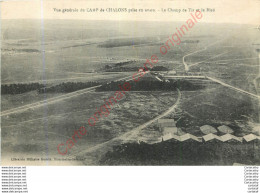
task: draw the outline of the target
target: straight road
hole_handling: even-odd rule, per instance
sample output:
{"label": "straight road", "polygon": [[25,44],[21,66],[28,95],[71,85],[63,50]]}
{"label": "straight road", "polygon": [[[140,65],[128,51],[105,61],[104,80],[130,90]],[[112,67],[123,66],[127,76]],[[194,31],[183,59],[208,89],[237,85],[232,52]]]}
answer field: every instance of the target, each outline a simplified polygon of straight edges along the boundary
{"label": "straight road", "polygon": [[212,81],[215,82],[216,82],[226,87],[230,88],[239,92],[241,92],[251,96],[255,98],[260,99],[260,96],[257,95],[246,91],[235,87],[225,83],[221,81],[211,77],[206,76],[206,78],[207,78]]}
{"label": "straight road", "polygon": [[1,117],[4,116],[16,113],[19,113],[25,111],[29,109],[31,109],[39,107],[50,104],[54,103],[77,96],[93,91],[97,88],[101,86],[102,85],[97,85],[99,86],[96,86],[84,89],[77,91],[62,95],[62,96],[55,97],[41,101],[33,103],[19,107],[8,110],[1,112]]}
{"label": "straight road", "polygon": [[[4,116],[16,113],[20,113],[29,109],[31,109],[41,107],[45,105],[56,103],[61,101],[67,99],[74,97],[91,92],[95,90],[97,88],[102,86],[103,85],[98,85],[96,86],[84,89],[66,94],[56,97],[55,97],[37,102],[26,105],[8,110],[1,112],[1,117]],[[121,79],[115,80],[116,81],[128,79],[126,81],[132,80],[131,79],[132,75]]]}

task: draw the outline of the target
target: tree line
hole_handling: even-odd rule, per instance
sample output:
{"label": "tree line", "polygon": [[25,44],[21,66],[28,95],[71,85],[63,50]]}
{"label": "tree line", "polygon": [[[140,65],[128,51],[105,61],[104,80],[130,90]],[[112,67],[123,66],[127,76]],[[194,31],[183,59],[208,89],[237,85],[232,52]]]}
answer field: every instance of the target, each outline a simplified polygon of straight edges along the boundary
{"label": "tree line", "polygon": [[7,94],[15,95],[16,94],[20,94],[33,91],[37,91],[39,94],[46,93],[66,93],[75,91],[87,88],[98,85],[101,83],[93,81],[95,82],[84,82],[86,83],[80,82],[67,82],[56,85],[50,86],[46,86],[43,84],[38,83],[34,83],[22,84],[23,83],[5,85],[1,85],[1,93],[2,95]]}
{"label": "tree line", "polygon": [[[129,81],[129,82],[131,86],[131,91],[173,91],[177,89],[177,88],[181,90],[188,90],[188,91],[201,89],[205,87],[204,86],[196,84],[191,83],[190,81],[184,80],[174,80],[176,81],[170,80],[169,82],[163,81],[162,82],[155,80],[156,81],[147,79],[145,80],[140,80],[139,82]],[[102,85],[101,87],[97,88],[97,91],[115,91],[119,89],[118,85],[121,85],[125,82],[119,81],[115,81],[117,82],[112,81],[111,83]]]}
{"label": "tree line", "polygon": [[95,86],[101,84],[98,82],[68,82],[64,83],[63,81],[63,83],[49,87],[39,89],[38,91],[40,94],[45,93],[67,93],[72,92],[83,89]]}
{"label": "tree line", "polygon": [[43,88],[44,86],[43,84],[35,83],[23,84],[17,83],[19,84],[2,85],[1,86],[1,92],[2,96],[4,94],[9,94],[13,95],[16,94],[20,94],[36,90]]}

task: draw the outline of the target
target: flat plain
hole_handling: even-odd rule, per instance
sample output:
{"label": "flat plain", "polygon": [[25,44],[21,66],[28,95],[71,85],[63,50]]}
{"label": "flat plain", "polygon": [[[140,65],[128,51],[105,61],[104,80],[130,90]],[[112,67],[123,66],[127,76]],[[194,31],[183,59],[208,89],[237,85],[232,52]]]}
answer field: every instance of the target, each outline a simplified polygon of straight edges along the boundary
{"label": "flat plain", "polygon": [[[135,160],[119,162],[121,154],[111,154],[118,146],[126,144],[157,143],[162,135],[156,121],[141,129],[139,126],[153,120],[174,106],[174,110],[163,117],[174,119],[177,127],[182,129],[183,133],[189,133],[201,137],[200,127],[207,124],[216,127],[223,125],[227,125],[234,130],[234,135],[241,137],[251,133],[257,134],[255,128],[259,128],[259,98],[234,90],[212,81],[189,78],[174,78],[174,76],[206,76],[214,78],[234,87],[259,96],[259,62],[259,57],[256,51],[260,40],[259,32],[248,25],[226,24],[198,24],[182,38],[182,43],[178,46],[171,47],[163,57],[159,50],[160,46],[164,45],[168,37],[180,23],[148,22],[104,22],[76,21],[66,20],[62,21],[50,20],[45,20],[44,33],[40,29],[40,21],[36,20],[23,21],[19,20],[3,21],[2,40],[1,86],[7,91],[1,94],[2,160],[4,164],[19,164],[18,160],[10,162],[11,158],[51,158],[53,161],[29,161],[21,163],[32,165],[68,165],[133,164],[144,165],[151,164],[164,165],[163,158],[154,159],[149,162],[143,159],[139,160],[140,152],[136,146]],[[73,93],[90,87],[90,81],[93,85],[112,85],[123,79],[128,80],[143,64],[153,54],[157,55],[160,61],[155,65],[165,69],[154,74],[147,74],[139,84],[145,84],[144,80],[150,80],[150,86],[143,90],[138,87],[128,92],[111,110],[109,115],[100,119],[94,127],[88,126],[88,120],[104,102],[108,98],[114,94],[114,87],[110,90],[95,89],[80,93]],[[57,145],[66,142],[80,126],[85,126],[88,134],[82,138],[63,156],[58,154]],[[168,78],[171,83],[181,81],[179,88],[181,95],[175,90],[162,90],[155,86],[159,81],[156,77],[158,73],[162,74],[164,84]],[[202,164],[231,165],[230,161],[223,162],[223,158],[218,158],[213,161],[200,160]],[[54,158],[82,158],[84,161],[55,161]],[[165,161],[165,164],[186,164],[184,163]],[[29,104],[35,104],[29,108],[18,109]],[[184,63],[189,66],[189,72],[185,72]],[[29,86],[35,83],[39,84],[39,88]],[[194,89],[187,89],[195,85],[202,87]],[[241,149],[241,145],[235,145],[231,147]],[[199,162],[186,162],[191,166]],[[59,100],[49,103],[56,96]],[[46,101],[41,105],[34,105],[41,101]],[[214,146],[210,146],[211,150],[215,152]],[[19,88],[19,93],[12,93]],[[8,110],[12,112],[5,115]],[[186,86],[181,86],[184,81]],[[260,162],[256,159],[255,164]]]}

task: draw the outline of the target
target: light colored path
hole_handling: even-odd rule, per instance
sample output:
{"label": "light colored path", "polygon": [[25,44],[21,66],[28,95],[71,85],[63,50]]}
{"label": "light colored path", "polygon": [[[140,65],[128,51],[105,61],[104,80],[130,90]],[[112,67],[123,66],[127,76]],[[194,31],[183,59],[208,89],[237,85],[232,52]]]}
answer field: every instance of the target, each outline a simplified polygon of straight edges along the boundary
{"label": "light colored path", "polygon": [[207,48],[212,46],[219,42],[220,40],[217,41],[207,46],[200,50],[198,50],[194,52],[188,54],[184,56],[183,57],[183,62],[185,69],[186,73],[187,72],[189,71],[189,67],[190,67],[185,61],[185,59],[186,57],[194,54],[200,52],[207,50]]}
{"label": "light colored path", "polygon": [[100,85],[84,89],[70,93],[62,95],[62,96],[55,97],[45,100],[37,102],[30,104],[15,108],[1,112],[1,116],[4,116],[16,113],[19,113],[29,109],[40,107],[45,105],[55,103],[63,100],[66,99],[81,95],[92,91],[96,89],[96,88],[102,86]]}
{"label": "light colored path", "polygon": [[232,86],[221,81],[211,77],[206,76],[206,78],[207,78],[212,81],[215,82],[216,82],[226,87],[230,88],[239,92],[241,92],[256,98],[259,99],[260,99],[260,96],[257,95],[246,91],[236,87]]}
{"label": "light colored path", "polygon": [[249,95],[255,98],[260,99],[260,96],[257,95],[241,89],[228,84],[223,82],[223,81],[217,79],[212,77],[206,76],[165,76],[165,78],[189,78],[204,79],[208,79],[212,81],[220,84],[224,86],[232,89],[236,91],[241,92],[245,94]]}
{"label": "light colored path", "polygon": [[[254,57],[250,58],[246,58],[234,59],[218,60],[214,60],[214,62],[218,62],[227,61],[234,61],[247,60],[256,59],[259,57]],[[258,65],[257,64],[257,66],[258,66]]]}
{"label": "light colored path", "polygon": [[[82,77],[73,77],[69,78],[55,79],[50,79],[42,81],[42,80],[29,81],[25,82],[11,82],[3,83],[2,85],[17,84],[22,84],[37,83],[37,81],[40,85],[41,82],[46,82],[44,83],[50,82],[64,80],[73,80],[82,79],[86,79],[90,77],[84,77],[80,76]],[[98,75],[94,75],[93,77],[97,76]]]}
{"label": "light colored path", "polygon": [[173,76],[175,75],[171,76],[167,76],[166,74],[165,78],[191,78],[202,79],[206,79],[206,76],[191,76],[193,75],[189,76],[188,75],[186,76]]}
{"label": "light colored path", "polygon": [[189,68],[193,66],[197,65],[201,63],[203,63],[211,59],[224,55],[231,52],[230,50],[229,52],[225,52],[211,57],[205,60],[191,64],[190,66],[189,64]]}
{"label": "light colored path", "polygon": [[[174,105],[173,105],[166,111],[160,115],[159,115],[153,119],[136,128],[121,136],[121,139],[124,139],[124,137],[128,136],[128,137],[132,137],[133,135],[137,135],[141,130],[147,127],[156,121],[166,116],[174,111],[179,104],[180,102],[181,97],[181,93],[178,88],[177,90],[178,92],[178,96],[177,100]],[[129,136],[129,132],[131,135]]]}
{"label": "light colored path", "polygon": [[208,48],[206,46],[205,48],[194,52],[188,54],[184,56],[183,57],[183,62],[185,69],[186,73],[187,72],[189,71],[189,67],[187,63],[186,64],[185,59],[188,55],[189,56],[199,52],[204,51]]}
{"label": "light colored path", "polygon": [[[61,101],[67,99],[91,92],[95,90],[97,88],[102,86],[103,85],[98,85],[96,86],[84,89],[77,91],[62,95],[62,96],[55,97],[45,100],[33,103],[19,107],[8,110],[1,112],[1,117],[4,116],[16,113],[19,113],[27,110],[30,109],[41,107],[45,105],[50,104],[56,103]],[[132,77],[133,76],[128,76],[126,77],[118,80],[114,80],[116,81],[128,79],[127,81],[132,79],[128,77]]]}

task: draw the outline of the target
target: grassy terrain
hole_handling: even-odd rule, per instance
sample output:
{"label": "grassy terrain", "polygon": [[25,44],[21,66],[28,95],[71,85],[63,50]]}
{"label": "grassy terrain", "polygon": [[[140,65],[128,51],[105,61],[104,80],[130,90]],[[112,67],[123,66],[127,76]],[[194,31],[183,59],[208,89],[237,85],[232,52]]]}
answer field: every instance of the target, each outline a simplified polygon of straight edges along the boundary
{"label": "grassy terrain", "polygon": [[[259,33],[251,30],[250,26],[227,24],[223,25],[207,24],[199,24],[182,38],[183,42],[179,46],[171,47],[166,55],[162,56],[159,49],[167,40],[179,23],[149,22],[120,23],[116,22],[52,21],[46,21],[44,31],[46,41],[42,42],[40,21],[3,21],[1,33],[3,37],[2,49],[1,80],[3,85],[36,83],[46,84],[50,89],[70,82],[74,84],[95,81],[103,84],[133,75],[130,69],[142,67],[144,62],[155,53],[159,59],[156,66],[161,66],[171,70],[176,70],[178,74],[184,74],[183,56],[202,49],[202,51],[188,56],[184,59],[188,65],[196,64],[191,69],[190,73],[196,72],[214,77],[239,88],[256,93],[253,81],[259,72],[255,49],[251,44],[259,41]],[[66,142],[80,126],[85,125],[89,133],[72,148],[68,156],[76,156],[81,152],[118,137],[161,114],[176,102],[177,92],[168,90],[154,89],[148,84],[144,89],[128,92],[111,111],[108,117],[100,119],[95,127],[88,126],[87,121],[106,100],[115,93],[115,89],[106,89],[85,94],[51,104],[2,117],[1,127],[2,131],[2,156],[5,160],[17,155],[36,156],[59,156],[57,152],[57,144]],[[216,127],[224,124],[230,126],[238,136],[250,133],[253,125],[259,122],[259,106],[258,101],[245,95],[228,89],[214,83],[189,80],[188,84],[204,86],[200,89],[190,90],[181,89],[182,97],[177,110],[166,117],[173,118],[177,121],[177,126],[186,132],[200,136],[199,127],[208,124]],[[240,145],[226,144],[218,148],[218,144],[196,146],[191,143],[185,144],[185,151],[193,154],[205,150],[207,157],[200,162],[197,158],[185,154],[181,163],[179,155],[175,157],[168,150],[172,148],[177,152],[183,145],[167,143],[157,145],[142,145],[130,144],[126,154],[122,154],[115,149],[114,153],[108,155],[99,163],[99,158],[108,151],[108,147],[104,146],[94,152],[83,155],[86,159],[85,164],[180,164],[230,165],[234,161],[245,163],[260,163],[256,159],[251,159],[254,151],[251,145]],[[25,93],[1,94],[1,107],[3,111],[64,94],[56,90],[52,93],[42,94],[30,89]],[[155,123],[141,131],[139,136],[132,140],[136,141],[144,139],[153,140],[161,135]],[[124,68],[118,72],[105,72],[107,68],[118,69]],[[226,151],[231,152],[237,160],[227,156]],[[137,153],[146,150],[145,157]],[[206,47],[218,41],[214,46]],[[151,157],[153,153],[158,159]],[[190,145],[195,147],[189,150]]]}
{"label": "grassy terrain", "polygon": [[235,163],[241,163],[247,165],[260,165],[260,154],[258,150],[254,148],[254,143],[240,143],[224,142],[226,143],[216,141],[204,143],[200,143],[192,141],[181,142],[169,141],[155,144],[151,145],[143,143],[139,144],[135,143],[131,143],[123,144],[119,146],[115,146],[112,152],[109,152],[101,159],[100,164],[103,165],[232,165]]}
{"label": "grassy terrain", "polygon": [[[67,139],[73,135],[74,131],[83,125],[87,127],[88,135],[84,139],[78,142],[68,155],[74,155],[88,147],[94,146],[118,136],[119,136],[156,116],[167,109],[169,104],[174,104],[177,97],[177,93],[166,93],[163,95],[159,92],[129,92],[111,111],[107,118],[104,117],[98,121],[95,127],[88,126],[87,120],[95,113],[97,108],[104,104],[103,100],[114,95],[114,92],[97,92],[95,93],[90,93],[76,97],[73,99],[68,99],[61,102],[21,113],[2,117],[2,143],[3,157],[12,152],[13,156],[24,151],[36,156],[44,156],[46,151],[46,139],[48,143],[48,151],[51,156],[59,156],[57,152],[57,144],[66,142]],[[142,107],[143,111],[138,110]]]}

